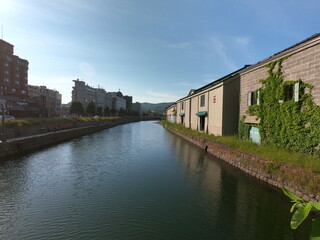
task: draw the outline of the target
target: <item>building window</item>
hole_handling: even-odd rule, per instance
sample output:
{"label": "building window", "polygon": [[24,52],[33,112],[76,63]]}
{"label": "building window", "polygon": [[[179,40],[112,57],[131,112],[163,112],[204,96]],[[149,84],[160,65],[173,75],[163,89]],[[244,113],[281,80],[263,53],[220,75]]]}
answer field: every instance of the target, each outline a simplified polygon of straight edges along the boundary
{"label": "building window", "polygon": [[19,85],[19,81],[15,81],[16,84]]}
{"label": "building window", "polygon": [[16,92],[16,89],[14,88],[12,88],[12,92]]}
{"label": "building window", "polygon": [[200,98],[200,107],[204,107],[205,105],[205,95],[202,95]]}
{"label": "building window", "polygon": [[181,102],[181,110],[184,110],[184,102]]}
{"label": "building window", "polygon": [[290,101],[294,100],[295,102],[299,101],[299,82],[298,82],[294,84],[286,85],[284,87],[284,101]]}
{"label": "building window", "polygon": [[9,78],[5,78],[4,80],[5,82],[9,82],[10,81]]}
{"label": "building window", "polygon": [[10,73],[8,71],[4,71],[4,73],[8,75]]}
{"label": "building window", "polygon": [[259,93],[261,92],[257,91],[251,91],[253,92],[248,92],[247,99],[248,106],[257,105],[259,105],[259,96],[260,94]]}

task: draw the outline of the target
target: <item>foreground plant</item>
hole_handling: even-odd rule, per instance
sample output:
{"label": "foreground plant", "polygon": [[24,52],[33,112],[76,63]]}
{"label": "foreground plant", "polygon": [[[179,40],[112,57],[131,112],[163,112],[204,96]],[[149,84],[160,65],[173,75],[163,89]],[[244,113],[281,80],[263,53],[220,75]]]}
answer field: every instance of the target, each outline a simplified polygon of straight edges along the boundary
{"label": "foreground plant", "polygon": [[[290,212],[294,212],[290,224],[292,229],[295,229],[306,219],[310,212],[320,213],[320,204],[319,202],[311,201],[307,202],[297,196],[286,188],[282,188],[283,191],[285,195],[286,195],[291,199],[294,204],[291,208]],[[310,237],[310,240],[320,240],[320,217],[317,218],[313,219],[312,220],[312,229]]]}

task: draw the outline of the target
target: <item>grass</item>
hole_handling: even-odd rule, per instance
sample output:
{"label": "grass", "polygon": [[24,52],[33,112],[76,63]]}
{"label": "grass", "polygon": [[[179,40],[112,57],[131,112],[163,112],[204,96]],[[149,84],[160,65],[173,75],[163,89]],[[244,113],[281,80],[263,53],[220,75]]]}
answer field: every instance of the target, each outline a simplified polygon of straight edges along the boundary
{"label": "grass", "polygon": [[279,164],[283,163],[284,164],[303,168],[312,170],[315,173],[320,174],[320,158],[314,155],[297,152],[292,152],[272,146],[264,144],[258,145],[250,141],[246,140],[242,140],[235,136],[219,137],[207,134],[190,129],[185,127],[181,124],[176,124],[165,121],[161,122],[164,126],[186,134],[191,134],[201,136],[240,151],[246,153],[250,154],[273,161]]}
{"label": "grass", "polygon": [[[11,120],[5,120],[5,126],[7,127],[11,127],[32,126],[39,125],[54,124],[58,124],[70,122],[82,122],[101,121],[113,119],[117,119],[120,117],[56,117],[54,118],[27,118]],[[0,121],[0,126],[2,125],[2,121]]]}

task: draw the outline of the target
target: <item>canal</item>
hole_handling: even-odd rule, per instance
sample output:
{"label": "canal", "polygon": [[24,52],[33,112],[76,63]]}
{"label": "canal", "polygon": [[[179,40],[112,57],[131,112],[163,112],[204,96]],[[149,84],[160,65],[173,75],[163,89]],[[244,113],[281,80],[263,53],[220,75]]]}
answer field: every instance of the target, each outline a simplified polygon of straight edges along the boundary
{"label": "canal", "polygon": [[292,231],[289,226],[291,217],[289,200],[279,191],[269,187],[240,172],[195,146],[165,130],[158,122],[139,122],[119,126],[86,136],[21,157],[10,158],[0,163],[0,239],[156,239],[178,239],[253,240],[277,240],[308,239],[310,223],[306,223],[298,230]]}

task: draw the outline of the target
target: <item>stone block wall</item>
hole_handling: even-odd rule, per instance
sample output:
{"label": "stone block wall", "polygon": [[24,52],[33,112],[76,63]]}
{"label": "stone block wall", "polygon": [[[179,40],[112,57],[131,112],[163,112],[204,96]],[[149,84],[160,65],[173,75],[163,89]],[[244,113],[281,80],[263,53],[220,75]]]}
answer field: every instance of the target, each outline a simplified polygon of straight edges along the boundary
{"label": "stone block wall", "polygon": [[300,47],[298,46],[289,51],[289,49],[286,54],[280,54],[277,58],[277,54],[262,62],[257,64],[250,67],[246,70],[241,73],[240,90],[240,116],[245,115],[248,109],[247,102],[247,96],[248,92],[257,90],[262,87],[260,80],[265,79],[268,75],[268,68],[264,66],[271,62],[279,59],[284,57],[288,57],[283,61],[282,66],[282,72],[283,72],[285,81],[300,80],[306,83],[310,84],[314,86],[312,93],[316,104],[320,106],[320,36],[319,38]]}

